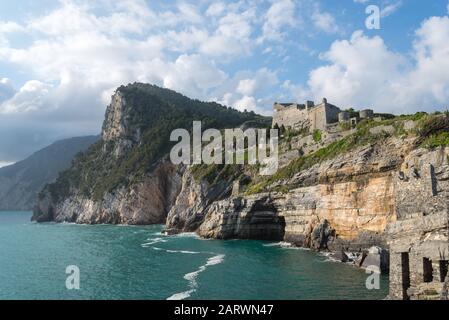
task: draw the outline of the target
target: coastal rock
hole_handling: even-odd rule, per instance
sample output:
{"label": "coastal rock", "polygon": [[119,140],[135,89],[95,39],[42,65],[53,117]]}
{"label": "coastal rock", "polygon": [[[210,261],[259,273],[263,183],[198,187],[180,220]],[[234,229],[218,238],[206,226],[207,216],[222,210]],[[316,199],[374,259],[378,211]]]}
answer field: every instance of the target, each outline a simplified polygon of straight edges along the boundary
{"label": "coastal rock", "polygon": [[311,234],[311,241],[310,246],[312,249],[319,250],[327,249],[327,244],[330,237],[334,234],[334,230],[332,230],[328,221],[326,220],[325,220],[317,225],[316,225]]}
{"label": "coastal rock", "polygon": [[39,222],[53,221],[58,222],[71,222],[85,224],[97,224],[101,223],[142,225],[160,223],[164,222],[180,191],[183,168],[172,165],[169,161],[161,161],[152,173],[147,176],[140,182],[127,187],[121,188],[112,193],[106,193],[101,201],[95,201],[86,197],[79,193],[72,196],[61,202],[54,202],[48,193],[39,201],[35,208],[32,220]]}
{"label": "coastal rock", "polygon": [[196,231],[204,220],[205,211],[212,202],[222,199],[229,195],[232,190],[232,186],[223,182],[211,187],[204,181],[197,182],[188,169],[183,176],[181,190],[172,208],[168,214],[166,221],[166,230],[169,234],[184,232]]}
{"label": "coastal rock", "polygon": [[334,253],[331,255],[331,258],[337,261],[345,263],[349,261],[351,261],[350,260],[347,254],[343,251],[339,251]]}
{"label": "coastal rock", "polygon": [[236,198],[215,202],[209,207],[205,215],[204,221],[198,229],[198,234],[206,238],[227,239],[237,238],[242,239],[283,240],[284,236],[285,222],[283,217],[279,216],[269,197],[269,196],[258,198],[250,198],[246,199],[240,198]]}

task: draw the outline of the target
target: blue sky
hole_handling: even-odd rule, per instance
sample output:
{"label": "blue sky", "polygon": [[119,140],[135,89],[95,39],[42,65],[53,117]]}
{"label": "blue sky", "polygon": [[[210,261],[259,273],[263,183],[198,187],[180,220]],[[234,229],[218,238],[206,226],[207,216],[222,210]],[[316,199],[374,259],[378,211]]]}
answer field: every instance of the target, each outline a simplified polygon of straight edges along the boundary
{"label": "blue sky", "polygon": [[[194,98],[217,101],[241,110],[246,109],[269,115],[273,101],[300,101],[324,97],[341,107],[371,107],[382,112],[407,113],[421,110],[430,111],[447,108],[449,98],[449,75],[444,70],[449,70],[449,32],[448,1],[394,0],[341,0],[337,1],[285,0],[188,1],[102,0],[94,1],[80,0],[0,1],[0,165],[16,161],[57,139],[99,132],[106,107],[115,88],[120,85],[136,81],[148,82],[174,89]],[[366,7],[375,4],[382,13],[380,30],[370,30],[365,27]]]}

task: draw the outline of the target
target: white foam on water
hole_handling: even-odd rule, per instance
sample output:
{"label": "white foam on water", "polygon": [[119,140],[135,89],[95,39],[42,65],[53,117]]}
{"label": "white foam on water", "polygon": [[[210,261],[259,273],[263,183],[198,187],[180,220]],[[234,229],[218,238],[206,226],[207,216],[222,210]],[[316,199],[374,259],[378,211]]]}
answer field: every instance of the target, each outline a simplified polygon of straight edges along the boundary
{"label": "white foam on water", "polygon": [[163,232],[162,231],[158,232],[155,232],[150,234],[150,235],[155,236],[164,236],[164,237],[168,235],[167,232]]}
{"label": "white foam on water", "polygon": [[268,247],[273,247],[277,246],[282,247],[292,247],[293,245],[291,243],[282,241],[280,242],[273,243],[263,244],[263,246]]}
{"label": "white foam on water", "polygon": [[225,255],[223,254],[219,255],[217,255],[211,258],[209,258],[206,264],[206,266],[210,266],[219,264],[223,262],[224,260]]}
{"label": "white foam on water", "polygon": [[174,253],[191,254],[200,254],[205,252],[190,251],[186,250],[174,250],[166,249],[158,247],[151,247],[155,250],[160,251],[164,251],[168,253]]}
{"label": "white foam on water", "polygon": [[176,253],[191,254],[200,254],[201,252],[192,251],[184,250],[165,250],[166,252],[171,253]]}
{"label": "white foam on water", "polygon": [[161,238],[157,238],[151,239],[152,238],[146,240],[150,242],[147,242],[140,245],[143,247],[147,247],[157,243],[161,243],[166,242],[168,241]]}
{"label": "white foam on water", "polygon": [[200,273],[206,270],[210,266],[217,265],[223,262],[225,257],[224,253],[219,255],[216,255],[208,259],[205,264],[201,266],[195,271],[185,274],[183,278],[189,282],[190,290],[175,294],[166,299],[168,300],[182,300],[190,297],[193,292],[195,292],[198,286],[197,279]]}
{"label": "white foam on water", "polygon": [[200,238],[199,235],[198,235],[194,232],[184,232],[186,233],[181,233],[173,235],[171,236],[173,237],[182,238],[186,237],[193,238],[198,238],[198,239]]}
{"label": "white foam on water", "polygon": [[195,291],[193,290],[189,290],[184,292],[174,294],[168,298],[166,299],[169,300],[183,300],[191,296],[191,294]]}

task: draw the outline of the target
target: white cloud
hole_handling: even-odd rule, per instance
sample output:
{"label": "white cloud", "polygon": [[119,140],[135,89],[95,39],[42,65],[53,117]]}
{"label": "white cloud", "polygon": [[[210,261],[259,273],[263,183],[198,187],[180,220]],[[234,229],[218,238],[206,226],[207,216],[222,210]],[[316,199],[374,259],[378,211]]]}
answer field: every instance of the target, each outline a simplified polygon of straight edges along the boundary
{"label": "white cloud", "polygon": [[234,107],[241,111],[245,110],[252,111],[266,115],[271,115],[271,105],[275,98],[274,93],[269,89],[279,84],[277,73],[266,68],[261,68],[255,72],[249,71],[242,71],[237,73],[235,77],[226,81],[224,85],[220,86],[215,92],[216,98],[214,100],[220,103]]}
{"label": "white cloud", "polygon": [[256,17],[254,9],[250,8],[250,9],[237,13],[231,12],[220,18],[218,26],[215,32],[204,41],[201,42],[199,49],[201,53],[216,57],[222,56],[224,57],[248,55],[255,44],[251,41],[252,30],[253,32],[252,23]]}
{"label": "white cloud", "polygon": [[[214,59],[219,59],[222,63],[230,57],[250,54],[250,40],[255,13],[251,6],[228,7],[219,19],[205,22],[197,6],[181,2],[165,7],[163,13],[151,11],[144,0],[131,0],[115,2],[104,0],[101,4],[106,4],[99,15],[95,3],[84,1],[66,0],[61,2],[59,7],[41,16],[30,17],[22,23],[2,23],[0,37],[0,61],[28,74],[32,80],[27,81],[16,93],[9,80],[1,79],[0,86],[0,146],[0,160],[18,160],[30,152],[57,139],[76,135],[99,133],[104,115],[104,110],[114,89],[121,85],[136,81],[149,82],[179,91],[191,97],[206,100],[213,97],[218,87],[228,81],[228,75],[215,64]],[[27,40],[19,45],[6,41],[13,31],[26,32]],[[20,144],[11,142],[21,139]]]}
{"label": "white cloud", "polygon": [[372,106],[379,111],[401,113],[407,113],[421,110],[432,111],[446,107],[449,100],[449,74],[444,71],[449,69],[449,17],[433,17],[425,21],[416,32],[412,55],[413,59],[390,50],[379,36],[369,37],[365,35],[360,31],[355,32],[349,40],[335,41],[327,52],[322,54],[322,58],[330,63],[312,70],[310,74],[307,87],[285,83],[284,86],[297,96],[318,99],[325,97],[341,107],[353,106],[358,107]]}
{"label": "white cloud", "polygon": [[0,21],[0,34],[12,33],[17,32],[23,32],[24,30],[24,28],[22,26],[15,22],[10,21],[4,22]]}
{"label": "white cloud", "polygon": [[321,30],[327,33],[336,33],[340,30],[339,29],[335,21],[335,19],[330,13],[326,12],[320,12],[316,11],[312,16],[312,20],[315,26],[316,27]]}
{"label": "white cloud", "polygon": [[382,9],[380,13],[383,18],[387,17],[391,15],[399,9],[402,5],[402,0],[400,1],[396,1],[387,5],[384,7]]}
{"label": "white cloud", "polygon": [[265,23],[262,28],[263,34],[261,41],[266,40],[272,40],[281,41],[285,36],[283,29],[285,27],[290,27],[295,26],[296,22],[298,19],[295,15],[295,9],[296,7],[294,2],[290,0],[281,0],[279,1],[274,1],[267,12],[264,16]]}
{"label": "white cloud", "polygon": [[182,55],[173,63],[168,64],[164,70],[160,70],[160,75],[163,81],[164,87],[182,91],[191,96],[199,96],[206,97],[208,90],[219,86],[227,77],[225,73],[217,68],[213,63],[203,58],[199,55],[188,56],[186,55]]}
{"label": "white cloud", "polygon": [[15,94],[15,90],[12,85],[11,81],[7,78],[0,78],[0,107],[2,102],[9,99]]}
{"label": "white cloud", "polygon": [[0,105],[0,114],[17,113],[21,113],[35,111],[43,109],[41,108],[49,107],[45,100],[49,93],[51,86],[36,80],[32,80],[25,83],[21,89],[16,93],[8,100]]}
{"label": "white cloud", "polygon": [[206,15],[209,16],[218,16],[222,14],[226,8],[226,5],[222,2],[214,2],[214,3],[210,5],[206,11]]}
{"label": "white cloud", "polygon": [[249,95],[253,94],[256,86],[256,80],[254,79],[242,79],[244,80],[240,80],[236,91],[244,95]]}
{"label": "white cloud", "polygon": [[238,110],[243,111],[247,110],[248,111],[254,111],[256,108],[257,104],[255,98],[251,96],[243,96],[243,97],[235,102],[234,101],[233,107],[237,109]]}

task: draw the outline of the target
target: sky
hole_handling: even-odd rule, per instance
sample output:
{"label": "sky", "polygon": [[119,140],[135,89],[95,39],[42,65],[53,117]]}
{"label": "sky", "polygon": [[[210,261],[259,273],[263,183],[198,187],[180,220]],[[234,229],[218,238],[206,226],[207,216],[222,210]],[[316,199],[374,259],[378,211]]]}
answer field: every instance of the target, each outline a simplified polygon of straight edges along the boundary
{"label": "sky", "polygon": [[[99,133],[106,108],[114,91],[118,86],[136,81],[150,83],[176,90],[192,98],[217,102],[241,110],[250,110],[267,115],[271,115],[273,102],[301,102],[307,100],[319,101],[324,97],[341,108],[372,108],[377,111],[399,114],[447,109],[449,101],[449,0],[424,1],[420,0],[277,0],[193,1],[115,0],[24,0],[6,1],[0,0],[0,166],[15,162],[59,139]],[[368,29],[365,22],[370,14],[365,12],[369,5],[376,5],[380,12],[380,29]]]}

